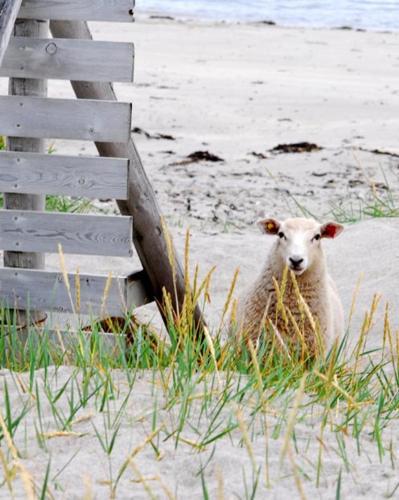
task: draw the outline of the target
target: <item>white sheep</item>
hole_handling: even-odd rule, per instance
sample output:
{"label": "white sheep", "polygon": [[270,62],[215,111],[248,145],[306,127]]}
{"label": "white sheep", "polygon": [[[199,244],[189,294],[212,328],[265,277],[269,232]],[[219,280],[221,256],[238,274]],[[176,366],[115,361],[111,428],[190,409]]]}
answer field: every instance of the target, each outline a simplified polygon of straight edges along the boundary
{"label": "white sheep", "polygon": [[[262,231],[277,238],[271,250],[265,266],[254,284],[238,301],[235,321],[237,334],[256,342],[263,331],[274,333],[279,343],[288,348],[301,345],[301,335],[308,352],[313,355],[320,351],[320,336],[325,348],[329,349],[335,341],[342,335],[344,327],[344,318],[342,305],[335,285],[327,270],[325,255],[321,243],[322,238],[335,238],[344,230],[342,225],[332,222],[321,225],[312,219],[300,218],[293,218],[280,222],[274,219],[259,220],[258,224]],[[284,272],[287,277],[280,304],[276,287],[284,286]],[[291,272],[295,275],[293,279]]]}

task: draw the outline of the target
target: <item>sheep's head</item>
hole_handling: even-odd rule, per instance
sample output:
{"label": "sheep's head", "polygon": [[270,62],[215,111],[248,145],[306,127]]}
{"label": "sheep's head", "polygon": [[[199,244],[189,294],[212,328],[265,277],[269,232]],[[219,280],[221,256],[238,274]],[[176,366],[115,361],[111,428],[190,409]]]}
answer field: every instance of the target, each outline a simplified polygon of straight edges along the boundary
{"label": "sheep's head", "polygon": [[323,255],[322,251],[321,242],[322,238],[334,238],[340,234],[343,230],[343,226],[334,222],[329,222],[325,224],[319,224],[314,219],[298,218],[292,218],[281,222],[274,219],[265,219],[258,221],[258,225],[264,233],[271,235],[275,235],[278,239],[276,247],[277,256],[281,259],[282,268],[287,265],[295,274],[300,275],[311,268],[315,262],[319,262]]}

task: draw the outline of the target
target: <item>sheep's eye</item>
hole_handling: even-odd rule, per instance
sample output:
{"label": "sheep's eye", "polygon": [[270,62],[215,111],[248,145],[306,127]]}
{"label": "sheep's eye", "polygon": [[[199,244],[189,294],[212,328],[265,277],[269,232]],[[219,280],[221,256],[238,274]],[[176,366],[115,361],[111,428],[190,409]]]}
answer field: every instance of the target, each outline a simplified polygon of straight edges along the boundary
{"label": "sheep's eye", "polygon": [[283,232],[279,232],[278,235],[280,239],[281,239],[285,238],[285,234]]}
{"label": "sheep's eye", "polygon": [[316,234],[313,239],[317,241],[320,240],[321,236],[320,234]]}

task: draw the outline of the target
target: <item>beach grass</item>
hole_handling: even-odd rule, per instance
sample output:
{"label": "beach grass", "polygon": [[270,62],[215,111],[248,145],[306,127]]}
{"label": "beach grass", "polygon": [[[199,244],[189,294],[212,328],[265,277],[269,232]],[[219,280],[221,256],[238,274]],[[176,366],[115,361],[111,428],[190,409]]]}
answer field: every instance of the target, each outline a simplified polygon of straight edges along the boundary
{"label": "beach grass", "polygon": [[[0,445],[0,489],[15,497],[23,491],[27,498],[53,498],[68,491],[68,470],[79,470],[78,455],[84,443],[100,457],[107,472],[104,478],[77,487],[80,494],[100,487],[111,498],[124,497],[126,484],[138,484],[148,498],[180,498],[174,477],[159,472],[171,456],[187,457],[200,464],[192,480],[199,487],[203,498],[230,497],[219,449],[235,450],[243,464],[236,472],[241,489],[238,498],[254,498],[290,482],[297,498],[305,498],[309,488],[334,490],[336,498],[344,498],[358,459],[375,455],[376,464],[396,470],[397,444],[394,431],[397,427],[399,403],[399,334],[392,330],[388,306],[380,324],[375,324],[381,303],[375,295],[359,332],[354,332],[349,322],[345,337],[328,352],[313,359],[302,348],[289,352],[283,349],[270,332],[265,331],[265,340],[256,345],[223,337],[234,303],[234,279],[228,294],[219,329],[199,335],[195,328],[194,309],[198,305],[205,311],[210,298],[211,271],[200,283],[197,270],[191,277],[186,253],[186,296],[181,312],[173,311],[170,298],[166,293],[163,306],[169,321],[166,336],[158,335],[150,325],[139,324],[128,311],[123,319],[106,323],[93,320],[77,331],[68,333],[32,327],[26,332],[18,331],[15,314],[2,309],[0,321]],[[53,467],[58,442],[80,443],[62,466]],[[368,337],[373,327],[381,336],[378,349],[368,347]],[[389,478],[385,495],[393,497],[398,486]],[[139,430],[140,439],[125,445],[130,430]],[[40,454],[40,467],[31,457]],[[190,248],[187,236],[186,251]]]}
{"label": "beach grass", "polygon": [[309,217],[321,221],[331,219],[344,224],[352,224],[369,219],[394,218],[399,217],[399,201],[397,196],[385,178],[384,189],[377,189],[376,183],[370,182],[366,193],[364,199],[352,200],[344,197],[334,202],[330,201],[328,209],[324,213],[316,214],[294,196],[287,193],[287,202],[295,216]]}

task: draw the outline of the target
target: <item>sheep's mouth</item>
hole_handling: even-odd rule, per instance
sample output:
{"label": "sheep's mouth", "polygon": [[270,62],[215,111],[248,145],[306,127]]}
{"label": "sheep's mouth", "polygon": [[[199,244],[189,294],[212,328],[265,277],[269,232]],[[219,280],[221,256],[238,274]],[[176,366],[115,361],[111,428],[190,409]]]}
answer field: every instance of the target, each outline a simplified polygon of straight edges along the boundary
{"label": "sheep's mouth", "polygon": [[300,267],[302,266],[297,267],[293,266],[289,266],[290,270],[296,275],[298,276],[304,273],[306,269],[305,267]]}

